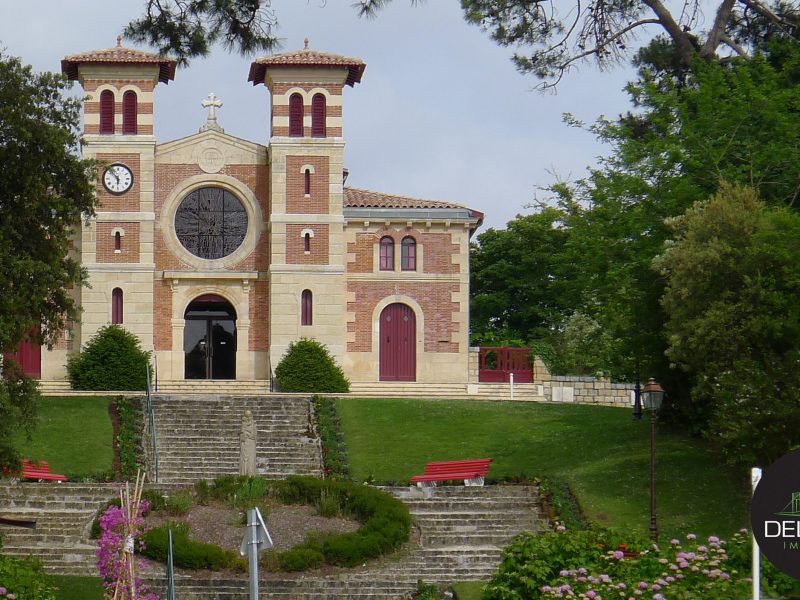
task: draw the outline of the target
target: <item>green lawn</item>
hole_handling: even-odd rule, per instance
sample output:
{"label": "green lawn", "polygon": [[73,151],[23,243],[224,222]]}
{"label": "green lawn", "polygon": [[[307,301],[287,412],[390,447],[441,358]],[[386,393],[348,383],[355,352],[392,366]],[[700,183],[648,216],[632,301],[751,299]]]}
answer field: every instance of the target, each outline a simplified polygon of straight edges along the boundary
{"label": "green lawn", "polygon": [[93,577],[65,576],[51,576],[51,578],[58,589],[56,596],[57,600],[103,600],[104,596],[104,590],[100,579]]}
{"label": "green lawn", "polygon": [[30,441],[21,431],[17,436],[16,445],[23,457],[35,460],[47,459],[53,472],[65,474],[71,479],[82,476],[98,476],[111,472],[113,460],[113,432],[108,410],[111,399],[104,397],[43,397],[38,405],[38,424]]}
{"label": "green lawn", "polygon": [[[337,404],[353,477],[358,481],[373,476],[378,482],[407,482],[412,475],[422,473],[427,461],[488,457],[495,459],[489,471],[490,478],[520,475],[543,476],[568,483],[589,520],[617,529],[646,533],[649,526],[649,426],[646,420],[634,422],[629,411],[599,406],[384,399],[340,399]],[[746,474],[733,474],[698,441],[660,430],[657,435],[658,526],[665,537],[686,533],[727,535],[747,525]]]}

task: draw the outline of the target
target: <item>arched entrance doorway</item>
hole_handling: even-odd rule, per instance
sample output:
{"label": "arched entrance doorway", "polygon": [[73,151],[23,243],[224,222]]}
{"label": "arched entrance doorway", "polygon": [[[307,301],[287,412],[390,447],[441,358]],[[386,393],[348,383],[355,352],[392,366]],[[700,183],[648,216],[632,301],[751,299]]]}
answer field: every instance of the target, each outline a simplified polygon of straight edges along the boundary
{"label": "arched entrance doorway", "polygon": [[379,376],[381,381],[416,381],[416,320],[414,312],[409,306],[399,303],[393,303],[382,310],[380,317],[379,367]]}
{"label": "arched entrance doorway", "polygon": [[236,379],[236,313],[234,307],[226,300],[219,295],[207,294],[197,298],[189,304],[185,312],[184,342],[185,362],[185,379]]}

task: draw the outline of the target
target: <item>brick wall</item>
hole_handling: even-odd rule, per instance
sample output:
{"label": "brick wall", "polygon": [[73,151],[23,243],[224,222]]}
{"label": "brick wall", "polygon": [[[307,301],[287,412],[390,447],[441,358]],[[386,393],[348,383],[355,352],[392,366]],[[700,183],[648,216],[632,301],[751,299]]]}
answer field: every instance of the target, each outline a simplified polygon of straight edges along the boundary
{"label": "brick wall", "polygon": [[[101,263],[139,263],[140,238],[139,234],[141,225],[137,222],[98,222],[96,232],[96,262]],[[120,251],[115,251],[115,237],[113,233],[115,229],[121,229],[125,232],[121,237]]]}
{"label": "brick wall", "polygon": [[[276,83],[272,89],[272,123],[274,123],[274,117],[289,117],[288,96],[285,104],[278,104],[274,101],[275,97],[287,94],[290,89],[301,89],[307,92],[316,89],[325,88],[331,96],[341,96],[343,91],[343,85],[332,84],[298,83],[287,84],[283,83]],[[328,104],[326,108],[326,117],[342,117],[342,107]],[[288,126],[272,126],[272,136],[289,136]],[[326,137],[342,137],[342,127],[328,127],[326,129]],[[310,121],[311,111],[311,100],[304,102],[304,122]],[[307,125],[304,129],[304,137],[311,137],[311,127]]]}
{"label": "brick wall", "polygon": [[155,280],[153,300],[154,306],[154,346],[156,351],[167,350],[172,350],[172,289],[169,281],[163,280]]}
{"label": "brick wall", "polygon": [[[156,166],[155,178],[156,182],[155,194],[156,198],[156,222],[160,221],[165,199],[176,186],[187,178],[205,173],[196,165],[182,165],[162,164]],[[268,214],[268,178],[266,165],[228,165],[220,172],[244,183],[255,195],[263,214]],[[254,252],[232,267],[233,270],[250,271],[254,270],[267,271],[269,262],[269,236],[263,231]],[[161,230],[157,228],[155,234],[155,262],[157,270],[192,270],[193,268],[186,265],[167,248]],[[212,176],[210,176],[209,186],[213,186]]]}
{"label": "brick wall", "polygon": [[[454,353],[459,351],[459,344],[450,340],[458,331],[459,325],[455,318],[460,312],[460,303],[451,301],[453,294],[459,292],[459,285],[455,283],[423,282],[347,282],[348,293],[354,295],[354,302],[348,302],[347,311],[355,313],[355,321],[347,324],[349,333],[355,332],[355,340],[348,343],[347,351],[352,352],[372,352],[372,343],[373,313],[378,302],[389,296],[404,295],[414,299],[422,308],[424,320],[424,352],[447,352]],[[416,315],[418,321],[422,315]]]}
{"label": "brick wall", "polygon": [[348,258],[347,269],[347,273],[372,273],[374,269],[374,246],[379,243],[380,237],[377,233],[371,232],[358,232],[356,235],[356,241],[347,244],[347,253],[355,256],[351,259]]}
{"label": "brick wall", "polygon": [[129,167],[133,175],[133,183],[131,189],[120,195],[110,194],[105,188],[102,182],[105,165],[99,165],[96,185],[98,205],[97,212],[119,212],[123,211],[135,212],[140,210],[139,198],[140,194],[140,155],[129,153],[98,153],[95,158],[100,162],[106,164],[121,163]]}
{"label": "brick wall", "polygon": [[[316,223],[308,225],[298,224],[286,224],[286,231],[287,239],[286,246],[286,264],[329,265],[329,225]],[[310,250],[307,254],[304,249],[304,239],[301,234],[304,229],[311,229],[314,233],[310,240]]]}
{"label": "brick wall", "polygon": [[[287,156],[286,161],[287,165],[286,182],[286,211],[290,214],[327,214],[329,210],[329,158],[325,156]],[[305,197],[305,177],[302,171],[303,165],[309,165],[313,167],[310,177],[310,195]]]}
{"label": "brick wall", "polygon": [[460,250],[458,244],[453,244],[450,233],[435,233],[423,232],[416,229],[406,228],[401,230],[392,228],[384,228],[374,232],[357,232],[355,243],[347,243],[347,253],[355,255],[347,262],[347,272],[352,273],[371,273],[375,271],[376,265],[374,264],[375,248],[379,243],[380,239],[387,236],[395,240],[395,262],[398,272],[400,269],[401,245],[403,237],[412,236],[417,241],[417,271],[430,274],[460,274],[460,265],[453,263],[453,257],[458,256]]}
{"label": "brick wall", "polygon": [[255,282],[250,291],[250,311],[249,318],[251,323],[249,333],[249,343],[250,351],[267,351],[269,348],[269,282],[260,280]]}

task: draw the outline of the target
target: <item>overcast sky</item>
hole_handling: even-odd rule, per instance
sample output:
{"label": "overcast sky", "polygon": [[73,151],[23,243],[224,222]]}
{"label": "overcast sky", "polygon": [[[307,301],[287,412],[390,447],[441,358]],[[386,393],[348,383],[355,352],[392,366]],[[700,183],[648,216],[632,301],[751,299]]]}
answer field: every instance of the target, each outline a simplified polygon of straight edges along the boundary
{"label": "overcast sky", "polygon": [[[375,20],[358,19],[350,0],[273,0],[284,51],[300,49],[308,36],[311,48],[360,58],[368,64],[361,84],[346,89],[344,111],[345,165],[350,171],[348,185],[389,193],[457,202],[486,213],[486,226],[503,227],[531,201],[538,187],[554,182],[554,173],[563,179],[580,177],[604,150],[589,133],[566,126],[562,121],[564,111],[590,123],[600,115],[615,116],[630,106],[622,89],[632,72],[621,68],[602,74],[589,64],[565,77],[556,94],[533,91],[538,80],[518,74],[510,60],[511,50],[496,46],[483,31],[464,22],[458,0],[430,0],[419,8],[411,7],[409,0],[396,0]],[[65,55],[114,46],[125,24],[142,11],[144,0],[39,0],[35,2],[0,0],[0,44],[8,54],[20,57],[37,70],[60,71],[60,61]],[[199,103],[212,90],[224,103],[217,116],[226,133],[267,145],[269,137],[269,98],[265,86],[254,87],[246,81],[252,56],[245,58],[216,47],[208,59],[196,59],[186,68],[179,69],[173,82],[155,88],[155,133],[160,143],[193,134],[204,123],[206,112]]]}

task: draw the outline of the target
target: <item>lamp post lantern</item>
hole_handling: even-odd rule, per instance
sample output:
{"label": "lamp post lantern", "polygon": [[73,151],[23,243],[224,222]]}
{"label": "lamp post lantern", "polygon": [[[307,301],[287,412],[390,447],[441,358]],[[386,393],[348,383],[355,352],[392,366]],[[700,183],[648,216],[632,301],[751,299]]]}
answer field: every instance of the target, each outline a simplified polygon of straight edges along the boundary
{"label": "lamp post lantern", "polygon": [[655,422],[657,417],[657,413],[661,407],[664,396],[664,389],[651,377],[642,390],[642,404],[649,414],[650,428],[650,468],[651,482],[650,498],[651,502],[650,511],[650,535],[654,542],[658,537],[656,505],[656,466],[655,443]]}

